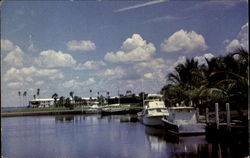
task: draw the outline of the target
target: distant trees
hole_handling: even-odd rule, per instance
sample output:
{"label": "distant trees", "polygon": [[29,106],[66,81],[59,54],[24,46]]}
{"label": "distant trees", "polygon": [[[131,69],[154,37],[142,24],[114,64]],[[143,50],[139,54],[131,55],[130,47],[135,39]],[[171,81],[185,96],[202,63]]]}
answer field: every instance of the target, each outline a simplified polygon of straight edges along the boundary
{"label": "distant trees", "polygon": [[198,61],[191,59],[187,59],[184,64],[180,64],[175,67],[175,72],[170,73],[167,75],[167,79],[170,83],[164,86],[161,90],[161,92],[164,96],[165,102],[167,106],[174,106],[178,103],[179,104],[191,105],[196,106],[204,106],[209,107],[216,102],[223,103],[229,102],[232,106],[232,108],[240,110],[243,109],[247,109],[248,93],[249,81],[248,83],[249,68],[248,64],[249,53],[245,50],[240,48],[224,56],[214,57],[210,59],[206,59],[206,64],[199,65]]}

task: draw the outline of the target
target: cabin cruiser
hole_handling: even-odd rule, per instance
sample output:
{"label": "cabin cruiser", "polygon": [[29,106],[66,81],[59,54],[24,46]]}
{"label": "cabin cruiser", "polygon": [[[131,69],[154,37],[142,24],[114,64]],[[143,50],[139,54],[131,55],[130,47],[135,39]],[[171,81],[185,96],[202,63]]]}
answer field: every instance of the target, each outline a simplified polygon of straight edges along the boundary
{"label": "cabin cruiser", "polygon": [[169,133],[177,135],[194,135],[205,134],[205,130],[206,124],[204,123],[200,123],[197,121],[197,117],[196,114],[197,114],[196,110],[192,107],[183,106],[181,107],[173,107],[169,108],[169,115],[163,118],[162,120],[164,124],[165,128]]}
{"label": "cabin cruiser", "polygon": [[126,107],[125,107],[118,103],[119,104],[110,104],[102,107],[102,114],[123,114],[127,112],[127,111]]}
{"label": "cabin cruiser", "polygon": [[88,114],[100,113],[101,112],[101,108],[98,106],[99,102],[91,102],[89,108],[84,111]]}
{"label": "cabin cruiser", "polygon": [[138,119],[145,125],[152,126],[163,126],[162,118],[168,115],[168,111],[162,99],[162,95],[156,94],[149,94],[145,101],[144,100],[143,110],[136,115],[138,115]]}

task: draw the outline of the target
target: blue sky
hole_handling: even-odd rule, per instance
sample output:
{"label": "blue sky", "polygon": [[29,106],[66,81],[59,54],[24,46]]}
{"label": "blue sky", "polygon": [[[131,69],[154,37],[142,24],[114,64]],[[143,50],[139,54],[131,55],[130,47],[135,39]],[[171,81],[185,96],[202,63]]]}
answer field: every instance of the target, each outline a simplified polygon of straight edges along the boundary
{"label": "blue sky", "polygon": [[93,90],[92,96],[96,96],[98,91],[104,95],[107,90],[113,96],[117,95],[118,88],[123,95],[128,89],[137,94],[141,92],[156,93],[166,84],[166,75],[179,63],[184,62],[186,58],[194,58],[202,63],[205,57],[209,58],[227,53],[240,46],[248,49],[248,0],[239,1],[166,1],[162,0],[154,1],[72,1],[5,1],[1,3],[1,18],[2,90],[2,106],[21,106],[18,95],[18,91],[27,91],[28,98],[32,99],[36,89],[40,87],[40,98],[50,97],[56,92],[60,96],[68,97],[71,90],[75,95],[83,97],[90,97],[89,90]]}

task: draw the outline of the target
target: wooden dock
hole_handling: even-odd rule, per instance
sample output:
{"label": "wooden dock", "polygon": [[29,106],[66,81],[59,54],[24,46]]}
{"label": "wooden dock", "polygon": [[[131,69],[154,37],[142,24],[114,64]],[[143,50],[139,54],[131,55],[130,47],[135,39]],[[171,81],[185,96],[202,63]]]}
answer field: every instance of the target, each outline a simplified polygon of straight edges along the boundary
{"label": "wooden dock", "polygon": [[[229,139],[227,138],[234,139],[240,139],[238,138],[247,139],[248,141],[249,137],[248,133],[249,131],[249,126],[248,128],[249,121],[248,123],[240,121],[241,120],[232,120],[231,118],[230,111],[230,107],[229,103],[226,103],[226,113],[225,112],[221,113],[219,113],[219,104],[217,103],[215,103],[215,118],[211,120],[209,116],[209,113],[207,108],[206,111],[206,125],[207,123],[206,129],[206,133],[207,137],[219,139]],[[225,115],[226,114],[226,118],[224,119],[222,123],[220,117],[221,114]]]}

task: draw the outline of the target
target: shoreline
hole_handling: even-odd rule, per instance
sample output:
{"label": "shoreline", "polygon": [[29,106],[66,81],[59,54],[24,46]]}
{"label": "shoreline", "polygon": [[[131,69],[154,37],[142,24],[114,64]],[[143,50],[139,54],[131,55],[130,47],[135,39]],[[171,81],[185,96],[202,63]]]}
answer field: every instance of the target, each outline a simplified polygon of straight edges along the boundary
{"label": "shoreline", "polygon": [[[54,111],[56,110],[52,111],[40,111],[24,112],[1,112],[1,117],[11,117],[28,116],[37,116],[54,115],[59,115],[76,114],[86,114],[86,109],[82,110],[62,110]],[[141,108],[132,108],[128,110],[127,109],[126,113],[131,114],[137,113],[137,112],[141,111]]]}

